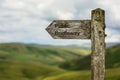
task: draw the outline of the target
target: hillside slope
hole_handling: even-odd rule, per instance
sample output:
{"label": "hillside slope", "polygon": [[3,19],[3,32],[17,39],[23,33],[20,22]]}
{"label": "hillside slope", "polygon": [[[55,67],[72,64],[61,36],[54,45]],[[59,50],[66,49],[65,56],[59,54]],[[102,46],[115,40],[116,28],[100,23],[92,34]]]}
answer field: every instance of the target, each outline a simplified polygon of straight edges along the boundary
{"label": "hillside slope", "polygon": [[[90,69],[90,55],[86,56],[84,56],[90,52],[83,49],[63,47],[48,46],[34,45],[25,44],[11,43],[3,43],[5,44],[0,44],[0,80],[90,80],[90,72],[89,70],[81,71],[67,71],[62,69],[55,65],[61,63],[63,64],[59,66],[65,69],[74,70],[79,70]],[[106,80],[119,80],[120,78],[120,68],[116,68],[119,67],[120,67],[120,58],[119,60],[120,54],[120,45],[116,45],[107,49],[106,54],[106,67],[109,68],[114,68],[112,69],[108,69],[106,72]]]}
{"label": "hillside slope", "polygon": [[87,50],[81,49],[75,49],[64,47],[65,48],[61,47],[49,46],[32,45],[26,44],[10,43],[5,43],[7,44],[3,43],[5,44],[0,44],[0,59],[18,60],[27,61],[35,61],[45,64],[52,65],[59,64],[57,63],[62,62],[72,60],[72,59],[81,57],[81,55],[88,54],[89,52],[89,50],[85,51]]}
{"label": "hillside slope", "polygon": [[[91,80],[91,75],[89,70],[85,70],[87,71],[81,71],[67,72],[62,74],[56,75],[58,76],[53,76],[45,78],[44,80]],[[116,68],[114,69],[110,69],[106,70],[105,80],[120,80],[120,68]]]}
{"label": "hillside slope", "polygon": [[0,60],[0,80],[41,80],[46,77],[49,76],[54,75],[60,73],[65,71],[56,67],[53,67],[49,66],[36,62],[26,62],[20,61],[4,60]]}
{"label": "hillside slope", "polygon": [[75,49],[64,47],[47,46],[39,45],[24,44],[14,43],[3,43],[5,44],[0,44],[0,80],[33,80],[42,80],[46,77],[56,75],[62,73],[63,73],[66,71],[61,69],[54,65],[56,65],[60,63],[60,62],[67,61],[71,60],[75,58],[81,57],[82,54],[83,56],[89,53],[90,52],[83,49],[79,50],[80,49]]}
{"label": "hillside slope", "polygon": [[[77,70],[90,69],[90,65],[92,64],[90,64],[91,60],[91,56],[90,55],[83,57],[74,59],[74,60],[61,63],[59,66],[62,68],[70,70]],[[110,48],[106,49],[106,65],[105,63],[106,67],[107,68],[115,68],[113,67],[117,68],[115,67],[120,67],[120,45],[115,45],[117,46],[108,47]]]}

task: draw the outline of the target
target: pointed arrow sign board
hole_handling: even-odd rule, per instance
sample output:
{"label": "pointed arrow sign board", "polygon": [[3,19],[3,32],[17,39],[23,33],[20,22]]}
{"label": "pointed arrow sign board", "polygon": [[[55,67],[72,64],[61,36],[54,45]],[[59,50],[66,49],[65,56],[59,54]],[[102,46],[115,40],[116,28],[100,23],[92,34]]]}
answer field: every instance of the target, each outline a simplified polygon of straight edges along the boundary
{"label": "pointed arrow sign board", "polygon": [[91,29],[90,25],[91,27],[91,20],[54,20],[46,29],[49,34],[55,39],[90,39]]}

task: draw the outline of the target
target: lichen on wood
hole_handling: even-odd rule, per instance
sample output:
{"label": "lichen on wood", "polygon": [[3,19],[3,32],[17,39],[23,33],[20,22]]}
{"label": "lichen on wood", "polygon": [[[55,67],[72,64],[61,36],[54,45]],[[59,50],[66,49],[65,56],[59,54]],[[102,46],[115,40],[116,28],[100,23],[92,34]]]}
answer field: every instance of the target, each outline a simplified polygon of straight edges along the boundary
{"label": "lichen on wood", "polygon": [[91,46],[92,50],[91,59],[92,59],[91,61],[92,75],[92,80],[104,80],[105,72],[105,11],[99,8],[98,9],[92,10],[92,14],[91,18],[92,16],[91,23],[91,40],[92,48]]}

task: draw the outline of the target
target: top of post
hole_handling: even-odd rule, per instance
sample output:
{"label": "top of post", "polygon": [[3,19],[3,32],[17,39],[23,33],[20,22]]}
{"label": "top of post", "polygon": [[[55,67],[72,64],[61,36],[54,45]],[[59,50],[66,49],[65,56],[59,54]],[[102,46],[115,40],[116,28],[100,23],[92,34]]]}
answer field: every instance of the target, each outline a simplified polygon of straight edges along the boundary
{"label": "top of post", "polygon": [[94,9],[97,10],[102,10],[104,9],[98,8]]}
{"label": "top of post", "polygon": [[97,8],[92,11],[104,11],[104,10],[100,8]]}
{"label": "top of post", "polygon": [[[91,14],[92,20],[97,21],[103,21],[104,23],[105,19],[105,11],[104,10],[100,8],[95,8],[97,9],[92,10],[92,16]],[[94,18],[94,19],[93,20],[93,18]]]}

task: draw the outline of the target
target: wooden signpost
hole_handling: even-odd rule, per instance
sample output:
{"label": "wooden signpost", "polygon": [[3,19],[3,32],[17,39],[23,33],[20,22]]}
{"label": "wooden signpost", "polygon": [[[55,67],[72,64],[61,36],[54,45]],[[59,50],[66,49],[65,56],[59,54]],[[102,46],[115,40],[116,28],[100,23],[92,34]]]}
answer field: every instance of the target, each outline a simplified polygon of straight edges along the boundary
{"label": "wooden signpost", "polygon": [[91,45],[92,43],[91,50],[92,50],[91,57],[91,66],[92,72],[91,70],[92,74],[91,79],[94,80],[104,80],[105,72],[105,11],[99,8],[98,8],[94,10],[92,10],[91,19],[92,20],[56,20],[51,23],[46,29],[49,34],[55,39],[91,39]]}

